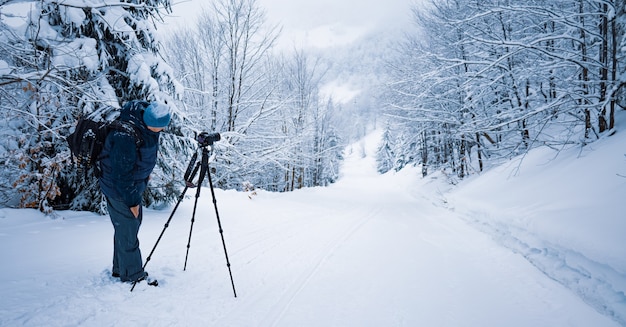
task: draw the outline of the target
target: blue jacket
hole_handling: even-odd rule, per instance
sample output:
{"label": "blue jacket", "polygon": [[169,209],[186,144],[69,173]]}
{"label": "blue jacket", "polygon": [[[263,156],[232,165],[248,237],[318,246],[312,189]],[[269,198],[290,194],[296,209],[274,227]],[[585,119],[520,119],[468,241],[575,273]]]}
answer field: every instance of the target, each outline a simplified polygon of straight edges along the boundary
{"label": "blue jacket", "polygon": [[159,134],[149,130],[143,121],[143,112],[148,103],[137,101],[131,101],[124,106],[120,114],[119,120],[131,122],[143,141],[138,150],[133,135],[119,130],[112,130],[107,137],[100,158],[100,168],[102,173],[99,179],[101,190],[108,197],[125,203],[129,208],[141,204],[142,195],[146,188],[151,173],[156,163],[158,148]]}

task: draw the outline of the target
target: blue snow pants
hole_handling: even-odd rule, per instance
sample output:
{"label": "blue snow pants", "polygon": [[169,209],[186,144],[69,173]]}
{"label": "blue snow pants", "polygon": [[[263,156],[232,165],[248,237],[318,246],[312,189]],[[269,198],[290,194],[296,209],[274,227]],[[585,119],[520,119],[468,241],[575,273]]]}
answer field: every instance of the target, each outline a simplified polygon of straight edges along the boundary
{"label": "blue snow pants", "polygon": [[107,197],[107,202],[109,215],[114,228],[114,242],[113,265],[112,271],[113,275],[119,274],[121,282],[133,282],[145,276],[142,265],[142,259],[139,245],[138,234],[142,219],[142,208],[140,207],[139,215],[136,219],[130,210],[122,201],[120,201]]}

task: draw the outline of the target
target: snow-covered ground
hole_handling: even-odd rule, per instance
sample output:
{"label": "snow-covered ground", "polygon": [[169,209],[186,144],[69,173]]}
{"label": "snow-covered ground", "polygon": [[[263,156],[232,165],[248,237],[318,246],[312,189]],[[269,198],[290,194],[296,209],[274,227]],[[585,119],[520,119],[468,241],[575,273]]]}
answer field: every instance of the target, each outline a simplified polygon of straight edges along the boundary
{"label": "snow-covered ground", "polygon": [[[194,189],[188,192],[146,268],[161,284],[155,288],[140,283],[132,293],[129,287],[110,278],[113,229],[107,217],[83,212],[60,212],[60,218],[51,219],[31,210],[0,209],[0,326],[445,326],[626,326],[626,205],[622,198],[626,193],[626,133],[621,132],[583,148],[564,150],[556,157],[554,152],[539,149],[516,161],[471,178],[452,189],[438,173],[422,180],[418,169],[412,168],[380,176],[375,173],[374,151],[381,133],[374,133],[346,150],[347,158],[340,181],[328,188],[312,188],[284,194],[263,192],[249,193],[216,190],[216,197],[237,294],[234,298],[209,188],[203,189],[193,231],[186,272],[183,268],[192,214]],[[140,237],[144,261],[169,218],[170,209],[162,211],[146,211]]]}

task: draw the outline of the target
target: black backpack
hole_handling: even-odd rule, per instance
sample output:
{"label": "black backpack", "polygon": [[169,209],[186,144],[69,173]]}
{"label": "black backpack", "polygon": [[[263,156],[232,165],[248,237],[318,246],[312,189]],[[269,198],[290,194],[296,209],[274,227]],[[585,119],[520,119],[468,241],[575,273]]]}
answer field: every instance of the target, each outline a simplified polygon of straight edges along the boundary
{"label": "black backpack", "polygon": [[111,121],[97,121],[87,118],[80,118],[77,123],[74,132],[69,135],[66,139],[79,173],[84,172],[85,176],[92,167],[96,177],[100,177],[101,173],[97,164],[107,136],[110,131],[115,130],[119,130],[125,132],[134,137],[137,150],[141,146],[142,140],[140,134],[136,129],[133,124],[118,119]]}

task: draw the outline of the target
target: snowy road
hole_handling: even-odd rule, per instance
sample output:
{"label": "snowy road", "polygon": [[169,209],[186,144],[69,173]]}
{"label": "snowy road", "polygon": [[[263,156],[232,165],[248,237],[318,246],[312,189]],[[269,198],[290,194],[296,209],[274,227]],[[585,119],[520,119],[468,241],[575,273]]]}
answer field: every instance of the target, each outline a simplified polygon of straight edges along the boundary
{"label": "snowy road", "polygon": [[[217,191],[217,201],[238,297],[234,298],[209,192],[203,192],[194,230],[186,272],[182,272],[193,201],[185,199],[146,269],[162,284],[157,289],[140,284],[131,294],[129,286],[114,282],[109,276],[112,229],[107,218],[85,213],[64,213],[65,219],[50,220],[28,210],[0,210],[1,270],[0,326],[11,326],[363,326],[619,326],[616,322],[594,310],[569,290],[542,273],[521,256],[498,244],[490,237],[474,228],[437,202],[436,186],[419,184],[410,172],[381,176],[375,174],[371,155],[362,159],[361,150],[356,147],[347,160],[342,179],[332,187],[308,189],[286,194],[260,192],[251,199],[244,193]],[[163,227],[169,212],[148,211],[140,235],[145,258]]]}
{"label": "snowy road", "polygon": [[[304,190],[297,194],[280,196],[286,203],[266,216],[275,221],[254,246],[247,246],[246,263],[239,268],[254,279],[247,290],[254,296],[242,296],[241,312],[222,318],[216,325],[233,325],[232,316],[245,317],[235,321],[237,326],[535,326],[563,326],[616,325],[609,320],[599,315],[568,291],[544,275],[520,256],[496,245],[491,238],[464,224],[447,210],[433,204],[434,197],[419,193],[404,176],[396,176],[396,180],[383,183],[362,166],[368,160],[346,163],[354,165],[340,183],[328,189]],[[256,315],[245,314],[256,309]]]}

